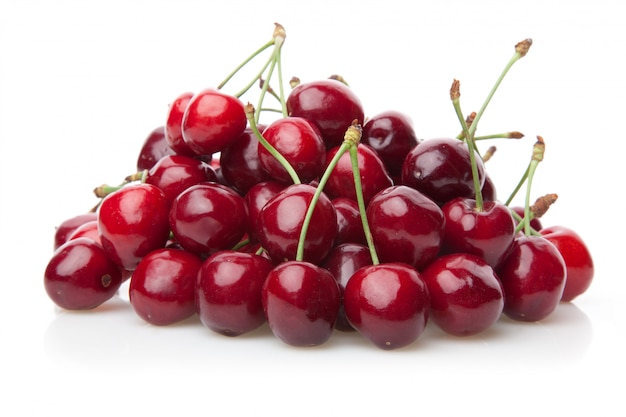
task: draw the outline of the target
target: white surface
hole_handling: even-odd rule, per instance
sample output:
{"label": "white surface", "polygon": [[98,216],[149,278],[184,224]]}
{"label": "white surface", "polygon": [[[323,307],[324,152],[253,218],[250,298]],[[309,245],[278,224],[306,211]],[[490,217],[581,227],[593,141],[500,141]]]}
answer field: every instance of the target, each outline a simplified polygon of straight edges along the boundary
{"label": "white surface", "polygon": [[[450,415],[462,412],[477,415],[619,415],[624,412],[622,377],[625,367],[623,240],[624,227],[618,197],[622,193],[624,68],[621,53],[625,40],[620,2],[603,0],[560,3],[548,1],[492,2],[316,1],[308,5],[286,1],[105,1],[0,1],[0,229],[3,233],[0,368],[0,415],[184,415],[188,413],[215,415]],[[338,73],[346,78],[363,102],[368,116],[390,108],[410,114],[420,138],[454,135],[460,130],[447,93],[453,78],[461,80],[461,102],[465,112],[477,109],[519,41],[530,36],[535,41],[528,55],[512,68],[481,122],[480,133],[520,129],[527,137],[516,143],[495,142],[499,150],[488,166],[504,199],[527,164],[534,135],[544,136],[547,153],[534,181],[536,196],[555,191],[560,197],[543,222],[571,226],[586,239],[596,262],[596,279],[588,292],[541,323],[523,324],[503,319],[487,333],[466,340],[445,336],[433,326],[410,348],[389,352],[378,350],[355,334],[336,333],[323,347],[297,350],[282,343],[265,328],[236,339],[221,337],[202,327],[196,319],[162,329],[144,324],[120,298],[91,313],[61,312],[46,298],[41,277],[51,252],[54,227],[64,219],[93,206],[92,188],[105,182],[114,184],[133,171],[139,146],[153,128],[163,123],[167,104],[181,92],[215,86],[246,55],[271,38],[274,21],[284,25],[288,35],[283,53],[285,76],[311,80]]]}

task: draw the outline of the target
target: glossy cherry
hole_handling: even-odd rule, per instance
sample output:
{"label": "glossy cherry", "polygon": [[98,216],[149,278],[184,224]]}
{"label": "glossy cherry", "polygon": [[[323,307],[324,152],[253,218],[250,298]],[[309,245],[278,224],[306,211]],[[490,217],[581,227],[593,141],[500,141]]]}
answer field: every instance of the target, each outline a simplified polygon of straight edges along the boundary
{"label": "glossy cherry", "polygon": [[354,273],[345,286],[344,299],[345,314],[352,326],[376,346],[385,350],[389,350],[401,348],[414,342],[422,335],[427,325],[429,313],[429,297],[427,288],[418,271],[409,265],[401,263],[387,263],[362,267]]}
{"label": "glossy cherry", "polygon": [[169,223],[172,232],[178,243],[185,249],[202,256],[207,256],[220,250],[230,249],[242,239],[246,232],[247,226],[247,210],[244,198],[230,188],[214,182],[206,182],[189,187],[177,197],[172,203],[169,215]]}
{"label": "glossy cherry", "polygon": [[164,127],[165,138],[170,148],[174,150],[177,155],[193,156],[196,154],[185,141],[182,132],[182,127],[183,117],[186,109],[194,94],[191,92],[185,92],[176,97],[175,99],[169,106]]}
{"label": "glossy cherry", "polygon": [[504,305],[504,295],[502,285],[494,270],[483,258],[465,253],[455,253],[438,257],[421,271],[421,276],[426,284],[430,297],[430,319],[447,333],[457,336],[467,336],[476,334],[484,331],[491,327],[501,316]]}
{"label": "glossy cherry", "polygon": [[96,218],[83,224],[76,228],[69,236],[67,240],[70,240],[82,237],[88,238],[101,245],[100,234],[98,228],[98,222]]}
{"label": "glossy cherry", "polygon": [[[475,190],[468,148],[464,141],[451,138],[437,138],[422,141],[407,155],[403,163],[401,175],[401,183],[416,189],[429,197],[441,206],[451,199],[458,197],[474,198]],[[482,187],[485,177],[484,165],[480,156],[476,152],[476,159],[479,181]]]}
{"label": "glossy cherry", "polygon": [[590,250],[580,235],[571,228],[560,225],[555,225],[540,229],[540,234],[554,245],[562,255],[566,266],[567,275],[564,290],[560,301],[568,302],[573,300],[580,295],[586,292],[592,283],[594,275],[594,262]]}
{"label": "glossy cherry", "polygon": [[292,91],[287,98],[286,104],[289,116],[296,117],[302,117],[312,122],[318,127],[327,148],[338,146],[343,142],[345,132],[355,119],[362,125],[364,120],[364,114],[363,105],[352,89],[342,82],[334,79],[327,79],[298,84]]}
{"label": "glossy cherry", "polygon": [[62,221],[55,229],[53,244],[53,249],[55,250],[67,241],[69,237],[77,228],[83,224],[97,219],[97,214],[94,212],[88,212],[75,215]]}
{"label": "glossy cherry", "polygon": [[168,221],[169,203],[164,193],[157,187],[150,184],[143,183],[128,185],[110,194],[103,199],[98,210],[98,218],[101,243],[106,252],[118,265],[127,270],[134,270],[141,259],[153,250],[163,247],[169,236],[169,226]]}
{"label": "glossy cherry", "polygon": [[247,119],[243,104],[235,97],[215,89],[209,88],[195,94],[188,103],[182,119],[182,134],[185,142],[197,155],[209,155],[219,152],[234,142],[243,132],[247,124]]}
{"label": "glossy cherry", "polygon": [[70,310],[86,310],[95,308],[113,297],[122,283],[122,275],[119,267],[108,256],[100,245],[88,238],[77,238],[66,242],[56,250],[47,264],[44,274],[44,287],[51,300],[59,307]]}
{"label": "glossy cherry", "polygon": [[169,146],[165,137],[165,131],[164,126],[159,126],[151,131],[144,141],[138,155],[136,165],[138,172],[151,168],[158,160],[167,155],[172,155],[177,153]]}
{"label": "glossy cherry", "polygon": [[402,262],[413,266],[418,269],[422,268],[436,257],[440,251],[443,237],[445,220],[442,211],[439,206],[423,194],[412,188],[402,185],[396,185],[388,188],[378,193],[371,199],[366,212],[376,250],[381,262]]}
{"label": "glossy cherry", "polygon": [[337,214],[337,234],[335,240],[335,246],[345,243],[359,243],[365,245],[366,241],[364,230],[357,202],[351,198],[343,197],[333,199],[332,202]]}
{"label": "glossy cherry", "polygon": [[[259,159],[258,150],[259,142],[256,136],[249,127],[247,128],[234,143],[221,151],[220,156],[220,164],[222,173],[226,181],[242,195],[248,192],[251,187],[260,182],[266,181],[271,179],[270,175],[262,168]],[[262,125],[258,127],[261,132],[264,128]]]}
{"label": "glossy cherry", "polygon": [[261,326],[266,320],[262,303],[262,288],[266,278],[274,266],[268,258],[252,253],[237,252],[229,250],[216,252],[204,261],[198,273],[196,290],[197,294],[196,299],[197,309],[199,317],[204,326],[218,333],[228,336],[237,336],[253,330]]}
{"label": "glossy cherry", "polygon": [[129,299],[135,313],[148,323],[159,326],[171,325],[191,317],[196,313],[195,300],[195,287],[197,274],[202,262],[200,257],[190,252],[178,249],[162,248],[151,252],[142,259],[133,273],[129,288]]}
{"label": "glossy cherry", "polygon": [[269,326],[274,335],[289,345],[298,346],[315,346],[325,343],[332,335],[340,304],[340,289],[333,275],[327,270],[309,262],[293,260],[281,263],[269,272],[262,289],[262,303]]}
{"label": "glossy cherry", "polygon": [[282,183],[270,180],[271,181],[263,181],[252,186],[244,196],[248,212],[247,225],[247,230],[248,238],[253,242],[258,242],[259,230],[259,214],[267,202],[277,195],[281,191],[287,186]]}
{"label": "glossy cherry", "polygon": [[542,236],[528,236],[519,234],[515,239],[510,253],[496,271],[503,285],[505,297],[504,313],[512,319],[523,321],[538,321],[546,318],[556,309],[562,296],[566,278],[566,266],[562,256],[554,244]]}

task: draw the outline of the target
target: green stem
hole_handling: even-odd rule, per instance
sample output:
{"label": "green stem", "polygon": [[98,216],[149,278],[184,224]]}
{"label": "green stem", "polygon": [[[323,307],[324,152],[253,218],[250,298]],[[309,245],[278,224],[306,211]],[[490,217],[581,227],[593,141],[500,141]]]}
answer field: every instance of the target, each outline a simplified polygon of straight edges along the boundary
{"label": "green stem", "polygon": [[217,89],[223,88],[234,76],[240,70],[257,56],[265,50],[275,44],[274,38],[272,40],[268,42],[260,48],[254,52],[234,69],[218,86]]}
{"label": "green stem", "polygon": [[517,185],[511,193],[508,198],[504,204],[507,206],[509,206],[521,188],[528,177],[530,169],[530,162],[529,164]]}
{"label": "green stem", "polygon": [[523,134],[519,132],[515,131],[513,132],[507,132],[496,134],[487,135],[481,136],[475,136],[474,139],[475,141],[479,140],[496,139],[521,139],[523,136]]}
{"label": "green stem", "polygon": [[273,54],[266,62],[264,66],[262,68],[248,84],[238,92],[235,95],[235,97],[239,98],[245,94],[253,85],[255,85],[262,76],[264,72],[273,61],[274,57],[273,58]]}
{"label": "green stem", "polygon": [[533,148],[532,158],[529,166],[525,199],[524,210],[524,232],[527,236],[531,235],[531,228],[530,224],[531,218],[531,207],[530,198],[533,178],[538,165],[543,159],[545,149],[545,145],[542,138],[538,135],[537,139],[538,139]]}

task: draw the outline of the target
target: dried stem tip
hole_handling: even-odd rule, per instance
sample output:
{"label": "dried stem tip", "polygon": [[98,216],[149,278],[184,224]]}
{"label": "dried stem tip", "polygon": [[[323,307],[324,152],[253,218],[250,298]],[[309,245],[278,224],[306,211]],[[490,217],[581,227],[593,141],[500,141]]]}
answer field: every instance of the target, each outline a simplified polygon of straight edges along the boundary
{"label": "dried stem tip", "polygon": [[354,145],[358,145],[361,139],[362,135],[362,126],[357,122],[359,121],[355,119],[352,123],[350,127],[346,130],[344,137],[344,142],[349,142]]}
{"label": "dried stem tip", "polygon": [[535,143],[533,147],[532,158],[533,161],[541,162],[543,160],[544,156],[545,148],[545,144],[543,139],[541,136],[537,136],[537,142]]}
{"label": "dried stem tip", "polygon": [[485,162],[486,162],[491,159],[491,158],[495,153],[497,148],[494,146],[490,146],[487,150],[482,157],[484,163]]}
{"label": "dried stem tip", "polygon": [[273,33],[273,37],[275,44],[279,45],[283,43],[286,37],[286,32],[283,26],[278,23],[275,23],[275,28]]}
{"label": "dried stem tip", "polygon": [[330,76],[329,79],[334,80],[341,82],[347,86],[349,86],[349,85],[343,76],[335,74],[334,74]]}
{"label": "dried stem tip", "polygon": [[538,218],[542,217],[546,213],[550,206],[556,202],[558,198],[558,194],[547,194],[537,199],[536,201],[530,208],[533,218]]}
{"label": "dried stem tip", "polygon": [[458,100],[460,97],[460,81],[456,79],[454,79],[452,85],[450,89],[450,97],[452,101]]}
{"label": "dried stem tip", "polygon": [[529,38],[519,42],[515,45],[515,49],[520,55],[520,57],[524,57],[526,55],[530,48],[532,44],[532,39]]}
{"label": "dried stem tip", "polygon": [[292,89],[298,86],[301,82],[301,81],[297,76],[296,78],[295,76],[290,79],[289,84]]}

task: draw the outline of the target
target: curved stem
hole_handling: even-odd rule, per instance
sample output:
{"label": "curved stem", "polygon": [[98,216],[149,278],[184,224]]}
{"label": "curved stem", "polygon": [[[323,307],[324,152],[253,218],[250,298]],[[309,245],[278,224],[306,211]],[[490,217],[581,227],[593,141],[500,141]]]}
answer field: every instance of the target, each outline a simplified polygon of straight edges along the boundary
{"label": "curved stem", "polygon": [[514,198],[517,194],[521,188],[528,177],[529,172],[530,168],[530,162],[529,164],[517,185],[516,186],[514,190],[513,190],[504,204],[507,206],[509,206]]}
{"label": "curved stem", "polygon": [[262,68],[248,84],[238,92],[235,95],[235,97],[239,98],[249,90],[252,86],[256,84],[261,77],[264,72],[273,61],[273,56],[271,56],[266,62]]}
{"label": "curved stem", "polygon": [[241,63],[218,85],[217,89],[221,89],[233,78],[236,73],[240,70],[247,64],[262,52],[276,43],[273,38],[272,40],[268,42],[264,45],[255,51],[247,58]]}

